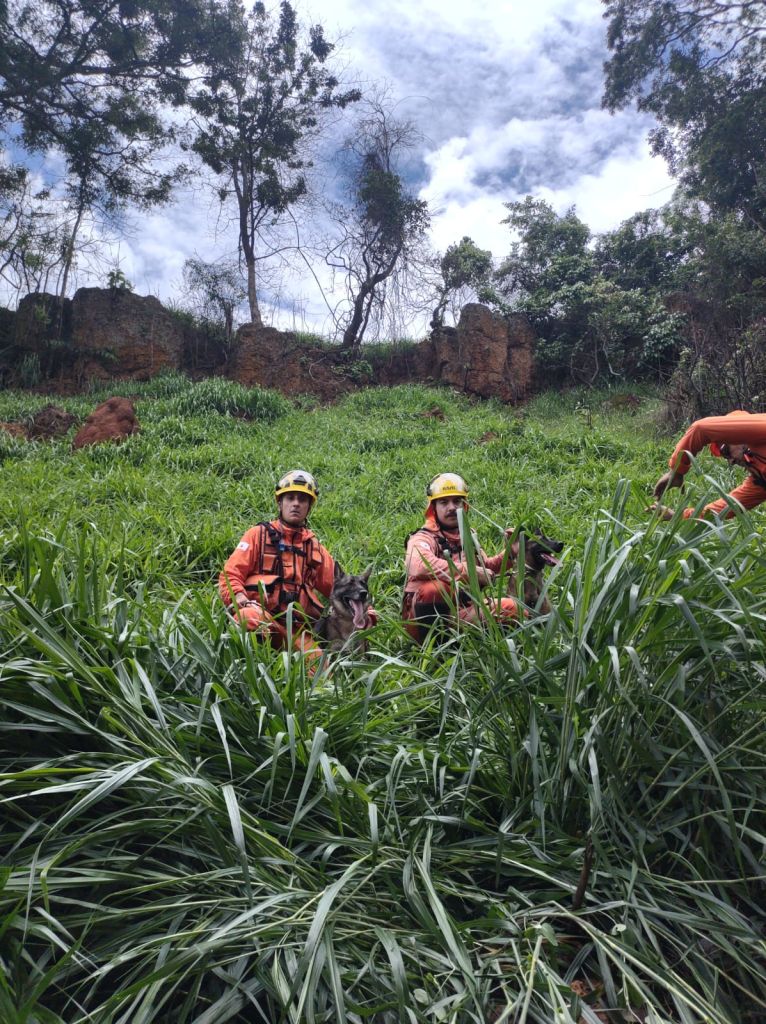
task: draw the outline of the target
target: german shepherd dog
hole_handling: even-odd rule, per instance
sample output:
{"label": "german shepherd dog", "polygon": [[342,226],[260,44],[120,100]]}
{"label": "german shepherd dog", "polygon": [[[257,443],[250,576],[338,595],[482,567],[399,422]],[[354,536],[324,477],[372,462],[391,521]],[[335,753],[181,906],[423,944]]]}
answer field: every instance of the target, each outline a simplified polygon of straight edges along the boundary
{"label": "german shepherd dog", "polygon": [[[560,554],[564,547],[564,543],[548,537],[538,528],[532,536],[523,531],[525,567],[524,578],[524,604],[534,609],[540,599],[544,584],[543,571],[548,566],[556,566],[561,563],[554,555]],[[517,574],[512,572],[509,588],[510,595],[517,597]],[[552,610],[546,594],[538,608],[541,614],[546,614]]]}
{"label": "german shepherd dog", "polygon": [[[314,631],[317,636],[330,651],[339,651],[346,645],[354,632],[366,628],[370,601],[368,581],[372,571],[372,565],[359,575],[346,574],[336,561],[335,566],[335,578],[328,605],[314,626]],[[357,651],[364,653],[366,649],[366,643],[357,641],[355,645]]]}

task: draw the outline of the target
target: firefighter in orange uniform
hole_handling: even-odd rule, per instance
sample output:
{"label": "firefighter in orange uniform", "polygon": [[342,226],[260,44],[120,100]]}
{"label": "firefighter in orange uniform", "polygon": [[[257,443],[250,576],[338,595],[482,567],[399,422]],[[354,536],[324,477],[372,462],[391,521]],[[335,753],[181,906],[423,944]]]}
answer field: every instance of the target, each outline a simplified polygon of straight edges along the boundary
{"label": "firefighter in orange uniform", "polygon": [[[406,575],[402,611],[405,628],[416,641],[423,642],[427,628],[441,617],[451,617],[456,607],[460,622],[479,623],[482,614],[459,584],[467,583],[469,576],[459,532],[458,510],[467,508],[468,487],[462,477],[451,473],[442,473],[433,478],[425,490],[428,500],[424,525],[408,537],[406,549]],[[481,588],[491,584],[504,562],[510,571],[518,551],[518,542],[496,555],[489,557],[477,546],[477,578]],[[510,597],[494,598],[486,597],[481,610],[503,622],[519,619],[518,603]],[[509,539],[513,531],[506,532]]]}
{"label": "firefighter in orange uniform", "polygon": [[324,609],[319,595],[329,596],[333,586],[335,562],[305,523],[319,494],[314,477],[304,470],[292,470],[279,479],[275,492],[279,513],[276,519],[258,524],[248,530],[226,562],[219,578],[219,593],[224,603],[247,629],[258,633],[279,648],[286,644],[285,614],[290,603],[294,606],[293,646],[311,657],[312,663],[318,659],[320,651],[309,629]]}
{"label": "firefighter in orange uniform", "polygon": [[[725,458],[730,464],[738,465],[748,470],[748,475],[744,481],[730,492],[730,496],[748,510],[766,501],[766,414],[752,414],[737,409],[724,416],[705,417],[694,422],[679,441],[669,461],[670,470],[660,477],[654,489],[654,497],[659,500],[668,488],[682,486],[685,475],[691,464],[688,454],[695,455],[708,445],[713,456]],[[706,504],[701,515],[718,515],[729,508],[724,498]],[[662,518],[672,518],[673,511],[655,503],[652,507]],[[683,518],[694,516],[694,507],[684,509]],[[728,509],[726,518],[734,514]]]}

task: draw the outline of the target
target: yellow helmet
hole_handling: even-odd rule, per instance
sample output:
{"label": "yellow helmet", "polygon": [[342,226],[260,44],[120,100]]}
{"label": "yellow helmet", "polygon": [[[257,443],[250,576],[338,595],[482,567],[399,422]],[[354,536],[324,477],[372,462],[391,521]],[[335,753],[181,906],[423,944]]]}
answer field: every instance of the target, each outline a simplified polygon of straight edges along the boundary
{"label": "yellow helmet", "polygon": [[443,473],[435,476],[427,486],[426,491],[429,504],[438,498],[461,497],[467,500],[468,494],[468,488],[463,478],[457,474],[449,473]]}
{"label": "yellow helmet", "polygon": [[307,494],[311,499],[312,508],[318,497],[318,488],[314,477],[306,471],[299,469],[293,469],[280,478],[276,485],[274,497],[278,500],[280,496],[289,492],[298,492]]}

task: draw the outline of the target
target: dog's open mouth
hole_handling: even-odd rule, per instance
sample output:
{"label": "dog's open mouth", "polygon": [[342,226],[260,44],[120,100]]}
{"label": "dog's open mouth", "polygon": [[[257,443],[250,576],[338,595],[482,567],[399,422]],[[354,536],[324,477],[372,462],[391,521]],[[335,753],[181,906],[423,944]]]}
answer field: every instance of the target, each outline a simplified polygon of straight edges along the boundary
{"label": "dog's open mouth", "polygon": [[541,552],[540,555],[541,559],[549,566],[557,566],[561,565],[561,561],[548,552]]}
{"label": "dog's open mouth", "polygon": [[356,629],[362,629],[366,627],[367,621],[367,615],[364,601],[352,598],[347,598],[346,601],[352,612],[353,618],[353,624]]}

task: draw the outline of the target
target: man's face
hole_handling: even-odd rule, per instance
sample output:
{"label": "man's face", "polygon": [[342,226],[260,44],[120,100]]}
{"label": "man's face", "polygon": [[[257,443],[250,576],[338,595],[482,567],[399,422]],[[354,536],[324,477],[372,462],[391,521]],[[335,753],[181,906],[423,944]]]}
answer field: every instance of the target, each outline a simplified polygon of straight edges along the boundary
{"label": "man's face", "polygon": [[453,530],[458,528],[458,510],[465,509],[465,500],[461,497],[448,497],[435,499],[434,503],[437,522],[444,528]]}
{"label": "man's face", "polygon": [[309,513],[311,505],[311,499],[306,493],[295,491],[290,491],[280,496],[278,504],[279,516],[286,525],[296,527],[303,525]]}
{"label": "man's face", "polygon": [[735,464],[741,466],[746,466],[744,456],[747,446],[744,444],[725,444],[721,446],[721,455],[731,464]]}

